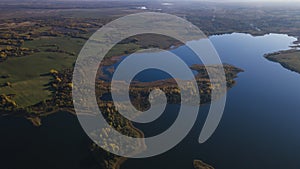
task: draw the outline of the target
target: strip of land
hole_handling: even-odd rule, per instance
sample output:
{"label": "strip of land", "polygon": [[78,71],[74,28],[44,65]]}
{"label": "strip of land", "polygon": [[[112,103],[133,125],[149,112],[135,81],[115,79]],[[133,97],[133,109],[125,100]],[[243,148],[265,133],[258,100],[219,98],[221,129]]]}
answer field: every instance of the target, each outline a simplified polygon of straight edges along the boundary
{"label": "strip of land", "polygon": [[265,57],[269,60],[278,63],[283,66],[283,67],[287,69],[295,72],[300,73],[300,51],[295,49],[291,49],[293,50],[281,51],[269,54],[266,54]]}
{"label": "strip of land", "polygon": [[194,166],[194,168],[197,169],[215,169],[213,167],[207,164],[200,160],[194,160],[194,164],[193,162]]}

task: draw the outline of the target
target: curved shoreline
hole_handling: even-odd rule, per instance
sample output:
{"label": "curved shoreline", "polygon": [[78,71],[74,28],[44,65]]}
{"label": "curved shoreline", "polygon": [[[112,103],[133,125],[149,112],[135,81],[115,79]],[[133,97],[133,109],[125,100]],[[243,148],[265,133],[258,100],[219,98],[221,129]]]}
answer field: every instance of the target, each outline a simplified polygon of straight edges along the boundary
{"label": "curved shoreline", "polygon": [[293,72],[299,73],[300,75],[300,50],[294,49],[290,49],[290,50],[275,52],[276,53],[265,54],[265,56],[264,57],[270,61],[277,63],[278,63],[284,68],[289,70]]}
{"label": "curved shoreline", "polygon": [[[125,162],[126,162],[128,158],[124,157],[120,157],[120,158],[113,166],[114,168],[112,169],[120,169],[121,165]],[[143,142],[138,144],[142,147],[139,149],[140,148],[135,149],[138,150],[134,152],[130,155],[135,155],[140,153],[146,150],[147,148],[146,144],[144,143],[146,142]],[[129,124],[129,128],[130,126],[135,132],[136,130],[137,136],[138,134],[139,138],[144,138],[145,136],[143,132],[137,128],[130,122]]]}

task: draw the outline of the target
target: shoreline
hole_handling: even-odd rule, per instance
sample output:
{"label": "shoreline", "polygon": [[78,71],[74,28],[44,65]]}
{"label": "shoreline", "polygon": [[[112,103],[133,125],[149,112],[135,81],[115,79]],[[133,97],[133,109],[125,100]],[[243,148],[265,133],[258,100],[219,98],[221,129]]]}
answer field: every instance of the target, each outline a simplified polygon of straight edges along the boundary
{"label": "shoreline", "polygon": [[[113,166],[114,168],[112,169],[120,169],[121,165],[127,161],[129,159],[125,157],[120,157],[120,161],[119,159]],[[145,137],[144,133],[133,125],[132,122],[129,122],[129,127],[130,127],[137,133],[139,137],[137,138],[143,138]],[[140,145],[142,149],[138,150],[137,148],[137,151],[132,153],[131,155],[133,155],[133,156],[138,154],[146,150],[147,148],[146,144],[144,143],[146,142],[143,142],[138,144]]]}
{"label": "shoreline", "polygon": [[290,49],[288,50],[280,51],[272,53],[265,54],[264,57],[268,60],[272,62],[280,64],[282,67],[293,72],[300,74],[300,50],[296,49]]}

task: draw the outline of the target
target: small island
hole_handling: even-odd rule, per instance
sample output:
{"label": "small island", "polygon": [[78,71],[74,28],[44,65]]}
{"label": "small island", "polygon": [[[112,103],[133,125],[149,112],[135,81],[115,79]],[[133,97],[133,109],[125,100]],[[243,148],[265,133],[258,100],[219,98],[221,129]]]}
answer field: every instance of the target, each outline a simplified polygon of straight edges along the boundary
{"label": "small island", "polygon": [[194,163],[194,168],[197,169],[215,169],[213,167],[207,164],[200,160],[194,160],[193,165]]}
{"label": "small island", "polygon": [[276,62],[280,64],[285,68],[292,71],[299,73],[300,73],[300,50],[292,49],[291,50],[281,51],[269,54],[266,54],[265,57],[266,58],[271,61]]}

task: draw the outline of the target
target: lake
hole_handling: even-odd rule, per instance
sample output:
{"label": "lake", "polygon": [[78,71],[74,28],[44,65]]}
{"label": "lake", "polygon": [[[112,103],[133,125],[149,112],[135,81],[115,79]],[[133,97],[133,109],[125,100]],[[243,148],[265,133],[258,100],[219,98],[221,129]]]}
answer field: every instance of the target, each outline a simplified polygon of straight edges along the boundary
{"label": "lake", "polygon": [[[200,159],[210,164],[216,168],[257,169],[275,168],[290,169],[298,169],[300,165],[300,136],[299,132],[300,126],[300,75],[285,69],[278,64],[269,61],[263,57],[264,54],[286,49],[297,39],[286,35],[272,34],[254,37],[248,34],[234,33],[230,34],[211,36],[210,39],[218,52],[222,61],[243,69],[245,72],[239,74],[236,85],[228,92],[224,115],[218,128],[212,137],[204,144],[198,144],[199,134],[204,123],[209,105],[202,105],[197,121],[191,132],[181,143],[171,150],[161,155],[145,159],[130,159],[123,164],[121,169],[164,169],[168,168],[179,169],[193,169],[193,159]],[[33,127],[28,121],[18,118],[0,117],[0,125],[1,143],[0,148],[2,165],[9,169],[26,168],[94,168],[96,163],[88,149],[89,140],[82,130],[79,124],[74,116],[62,112],[43,119],[43,126],[39,128]],[[157,134],[161,129],[171,125],[176,116],[177,105],[169,105],[168,109],[164,115],[157,121],[159,125],[138,126],[148,135]],[[171,50],[190,65],[200,61],[184,46]],[[142,73],[135,78],[143,81],[161,79],[169,76],[159,71],[151,70]],[[200,43],[198,40],[188,43]]]}
{"label": "lake", "polygon": [[[218,52],[223,62],[231,64],[245,70],[236,80],[237,84],[228,92],[227,101],[224,114],[221,122],[218,128],[212,137],[204,145],[197,142],[209,105],[201,106],[200,115],[193,129],[185,140],[173,149],[166,153],[159,156],[147,159],[133,159],[129,160],[123,165],[122,169],[134,168],[153,169],[161,169],[169,168],[180,169],[184,168],[193,169],[192,163],[193,159],[201,159],[217,168],[257,169],[258,168],[281,168],[298,169],[300,166],[299,156],[300,158],[300,136],[299,132],[300,126],[300,75],[285,69],[278,64],[269,61],[263,57],[264,54],[281,50],[288,49],[290,44],[297,39],[286,35],[272,34],[255,37],[247,34],[233,33],[235,34],[210,36],[210,39]],[[182,57],[188,53],[188,56],[192,55],[184,46],[172,51]],[[147,129],[149,133],[156,131]]]}

